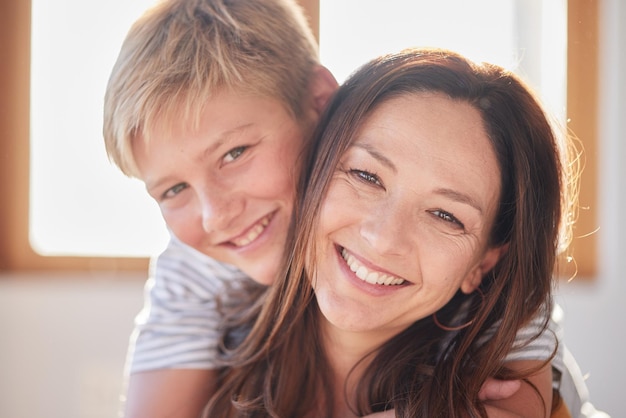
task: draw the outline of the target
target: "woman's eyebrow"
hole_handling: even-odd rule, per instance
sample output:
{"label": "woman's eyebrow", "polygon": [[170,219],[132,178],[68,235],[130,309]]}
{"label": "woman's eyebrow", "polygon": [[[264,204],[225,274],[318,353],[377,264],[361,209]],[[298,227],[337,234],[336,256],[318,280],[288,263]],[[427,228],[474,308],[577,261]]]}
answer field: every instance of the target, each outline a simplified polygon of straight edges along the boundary
{"label": "woman's eyebrow", "polygon": [[354,143],[352,146],[362,149],[372,156],[375,159],[385,166],[391,169],[395,173],[397,173],[397,169],[393,162],[370,145],[366,143]]}
{"label": "woman's eyebrow", "polygon": [[[484,212],[482,206],[473,198],[467,194],[448,188],[439,188],[435,190],[435,193],[457,202],[469,205],[475,209],[481,214]],[[391,169],[395,173],[397,173],[397,169],[393,162],[370,145],[366,143],[359,142],[351,145],[351,146],[362,149],[365,151],[382,164]]]}
{"label": "woman's eyebrow", "polygon": [[479,203],[474,199],[470,196],[466,194],[452,189],[446,188],[439,188],[435,190],[435,193],[443,196],[460,203],[466,204],[474,208],[482,214],[483,213],[483,209]]}

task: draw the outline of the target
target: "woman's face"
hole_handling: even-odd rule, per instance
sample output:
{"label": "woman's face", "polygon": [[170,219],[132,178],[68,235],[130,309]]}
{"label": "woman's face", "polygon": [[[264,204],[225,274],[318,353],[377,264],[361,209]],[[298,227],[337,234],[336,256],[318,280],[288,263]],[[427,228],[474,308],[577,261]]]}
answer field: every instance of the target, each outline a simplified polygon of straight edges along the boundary
{"label": "woman's face", "polygon": [[391,99],[383,103],[369,116],[340,162],[323,203],[316,239],[316,272],[313,283],[321,311],[330,324],[340,329],[358,332],[375,332],[378,338],[388,338],[444,306],[458,290],[471,293],[480,282],[482,275],[494,266],[500,256],[500,249],[488,247],[488,239],[498,205],[500,190],[500,172],[495,155],[478,111],[465,102],[455,101],[439,94],[419,93]]}

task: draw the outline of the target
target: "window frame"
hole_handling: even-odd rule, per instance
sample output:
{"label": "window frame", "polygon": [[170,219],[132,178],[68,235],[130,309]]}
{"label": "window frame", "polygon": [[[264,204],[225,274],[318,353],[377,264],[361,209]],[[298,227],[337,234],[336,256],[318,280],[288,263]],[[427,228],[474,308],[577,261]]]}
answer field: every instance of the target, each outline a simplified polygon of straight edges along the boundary
{"label": "window frame", "polygon": [[[30,60],[31,2],[19,0],[0,1],[0,51],[4,52],[3,63],[0,68],[0,128],[0,178],[5,179],[0,184],[0,196],[4,197],[0,210],[0,272],[7,271],[148,271],[149,258],[77,257],[43,256],[36,253],[29,244],[29,192]],[[568,0],[568,62],[567,103],[568,127],[582,142],[585,152],[585,168],[581,180],[580,203],[581,209],[577,224],[573,250],[578,277],[595,277],[597,270],[597,234],[591,233],[597,229],[597,193],[598,171],[597,167],[598,143],[598,29],[599,1]],[[309,17],[315,36],[319,39],[319,0],[299,0]]]}

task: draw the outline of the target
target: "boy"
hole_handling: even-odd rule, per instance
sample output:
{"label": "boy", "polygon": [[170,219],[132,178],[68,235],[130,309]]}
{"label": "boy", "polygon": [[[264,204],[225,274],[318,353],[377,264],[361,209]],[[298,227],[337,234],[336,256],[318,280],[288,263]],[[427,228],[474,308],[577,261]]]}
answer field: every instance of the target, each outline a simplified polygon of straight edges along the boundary
{"label": "boy", "polygon": [[[227,290],[252,286],[249,277],[262,284],[271,284],[278,269],[289,224],[301,152],[327,102],[338,85],[332,76],[318,61],[316,44],[301,10],[291,0],[171,0],[158,3],[133,25],[122,47],[107,88],[104,111],[104,136],[108,155],[125,174],[141,179],[160,207],[172,237],[167,249],[157,260],[148,284],[146,308],[138,317],[129,362],[126,416],[198,416],[210,395],[219,367],[216,360],[221,319],[218,303],[241,304],[240,300],[224,300]],[[541,349],[541,341],[536,341],[530,349]],[[507,393],[507,384],[498,388]]]}
{"label": "boy", "polygon": [[[104,134],[108,154],[126,175],[140,178],[159,205],[173,239],[155,263],[153,279],[148,284],[146,309],[138,318],[130,364],[126,409],[127,416],[197,416],[209,396],[215,377],[219,318],[218,296],[248,280],[245,274],[264,284],[271,284],[280,262],[291,214],[299,156],[337,82],[318,62],[316,43],[301,11],[292,0],[224,1],[175,0],[158,3],[132,26],[113,69],[105,97]],[[238,267],[243,272],[210,259],[206,255]]]}

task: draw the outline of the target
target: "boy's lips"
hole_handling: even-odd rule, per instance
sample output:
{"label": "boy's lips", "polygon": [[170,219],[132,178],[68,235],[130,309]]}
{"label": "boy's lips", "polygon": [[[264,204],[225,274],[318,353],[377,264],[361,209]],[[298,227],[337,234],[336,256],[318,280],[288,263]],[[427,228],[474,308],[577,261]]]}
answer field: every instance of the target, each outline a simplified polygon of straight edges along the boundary
{"label": "boy's lips", "polygon": [[345,261],[351,271],[360,279],[368,283],[387,286],[395,286],[405,284],[406,280],[391,274],[380,271],[376,271],[367,267],[359,261],[356,257],[351,254],[344,248],[339,248],[341,256]]}
{"label": "boy's lips", "polygon": [[236,247],[242,247],[247,245],[251,243],[257,239],[261,235],[265,229],[269,224],[275,213],[276,212],[272,212],[272,213],[262,218],[244,232],[238,236],[228,241],[228,243]]}

